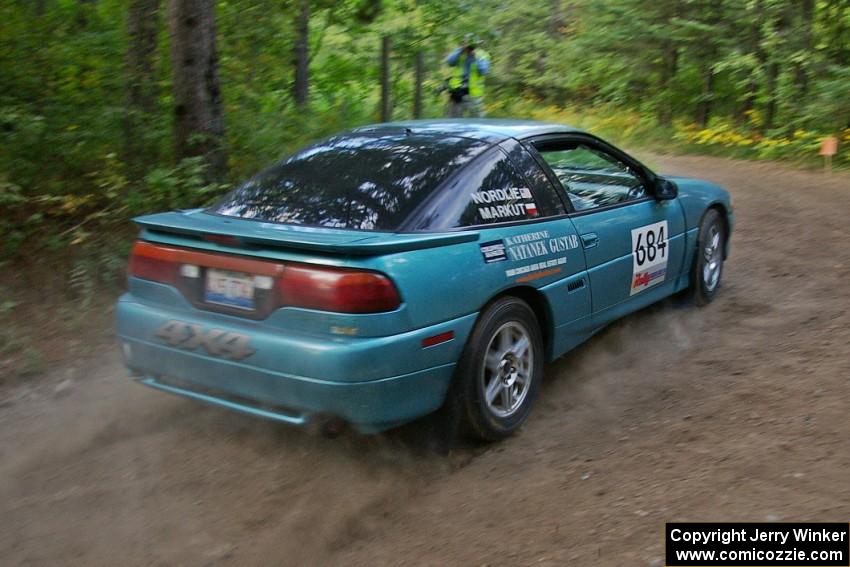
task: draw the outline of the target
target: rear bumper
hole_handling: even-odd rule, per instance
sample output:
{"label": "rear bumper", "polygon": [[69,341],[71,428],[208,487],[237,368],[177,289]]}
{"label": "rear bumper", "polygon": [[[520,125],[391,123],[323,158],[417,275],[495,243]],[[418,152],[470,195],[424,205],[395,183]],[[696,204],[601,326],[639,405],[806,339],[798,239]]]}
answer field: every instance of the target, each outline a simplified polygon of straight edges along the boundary
{"label": "rear bumper", "polygon": [[[458,358],[475,318],[474,314],[433,326],[388,337],[358,338],[294,334],[256,322],[218,315],[191,308],[174,310],[140,301],[126,293],[119,301],[116,310],[116,324],[125,362],[130,371],[141,383],[161,390],[258,416],[302,426],[315,418],[335,417],[345,420],[362,432],[374,432],[392,427],[434,411],[442,404]],[[256,353],[239,361],[211,355],[201,347],[188,349],[172,346],[156,337],[156,329],[171,320],[178,320],[207,329],[222,329],[247,335]],[[456,334],[453,340],[424,350],[421,345],[422,339],[450,330]]]}
{"label": "rear bumper", "polygon": [[232,372],[217,365],[199,365],[196,360],[191,371],[191,381],[185,377],[176,382],[172,375],[143,375],[136,377],[140,383],[163,391],[259,417],[299,426],[312,422],[335,418],[344,420],[362,433],[372,433],[391,428],[432,412],[442,404],[455,364],[447,365],[403,376],[361,383],[347,383],[304,380],[297,377],[274,375],[256,370]]}

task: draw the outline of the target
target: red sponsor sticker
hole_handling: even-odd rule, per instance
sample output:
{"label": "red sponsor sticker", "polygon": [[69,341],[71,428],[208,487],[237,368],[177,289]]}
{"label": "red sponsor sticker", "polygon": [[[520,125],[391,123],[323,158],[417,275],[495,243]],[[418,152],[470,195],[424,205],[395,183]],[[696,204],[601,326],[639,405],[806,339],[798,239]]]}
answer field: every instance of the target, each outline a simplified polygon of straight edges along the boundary
{"label": "red sponsor sticker", "polygon": [[640,286],[649,284],[651,280],[649,272],[642,272],[635,275],[633,285],[632,287],[635,288]]}

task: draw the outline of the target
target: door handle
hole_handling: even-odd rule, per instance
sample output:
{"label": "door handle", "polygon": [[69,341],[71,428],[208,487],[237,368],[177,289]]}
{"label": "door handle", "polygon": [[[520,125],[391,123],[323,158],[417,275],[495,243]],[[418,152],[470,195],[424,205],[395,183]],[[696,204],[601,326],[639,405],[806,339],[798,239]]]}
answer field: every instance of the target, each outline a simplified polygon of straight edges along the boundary
{"label": "door handle", "polygon": [[599,236],[595,233],[589,233],[585,234],[582,234],[581,237],[582,242],[585,249],[592,248],[598,245],[599,241]]}

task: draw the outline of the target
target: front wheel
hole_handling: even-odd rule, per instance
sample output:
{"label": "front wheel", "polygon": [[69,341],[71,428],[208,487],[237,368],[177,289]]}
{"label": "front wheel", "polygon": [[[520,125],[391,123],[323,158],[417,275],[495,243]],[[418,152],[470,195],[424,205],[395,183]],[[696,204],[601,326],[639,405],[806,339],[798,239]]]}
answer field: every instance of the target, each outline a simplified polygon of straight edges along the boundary
{"label": "front wheel", "polygon": [[713,300],[720,286],[723,269],[725,246],[725,221],[721,214],[715,209],[710,209],[705,215],[700,226],[697,247],[697,256],[695,262],[690,291],[693,299],[696,304],[701,306],[706,305]]}
{"label": "front wheel", "polygon": [[542,376],[544,353],[538,321],[532,309],[523,301],[514,297],[504,297],[495,301],[483,312],[467,343],[458,366],[452,391],[454,405],[460,413],[461,425],[478,440],[493,441],[507,437],[516,431],[528,417],[537,394]]}

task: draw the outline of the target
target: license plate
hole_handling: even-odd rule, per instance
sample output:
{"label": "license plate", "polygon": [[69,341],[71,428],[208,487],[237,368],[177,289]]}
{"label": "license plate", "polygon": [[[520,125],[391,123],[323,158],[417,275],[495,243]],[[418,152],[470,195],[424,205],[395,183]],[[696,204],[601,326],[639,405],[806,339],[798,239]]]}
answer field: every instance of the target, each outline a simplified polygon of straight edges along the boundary
{"label": "license plate", "polygon": [[250,310],[254,309],[254,289],[255,285],[253,275],[210,268],[207,271],[205,297],[206,302],[242,309]]}

